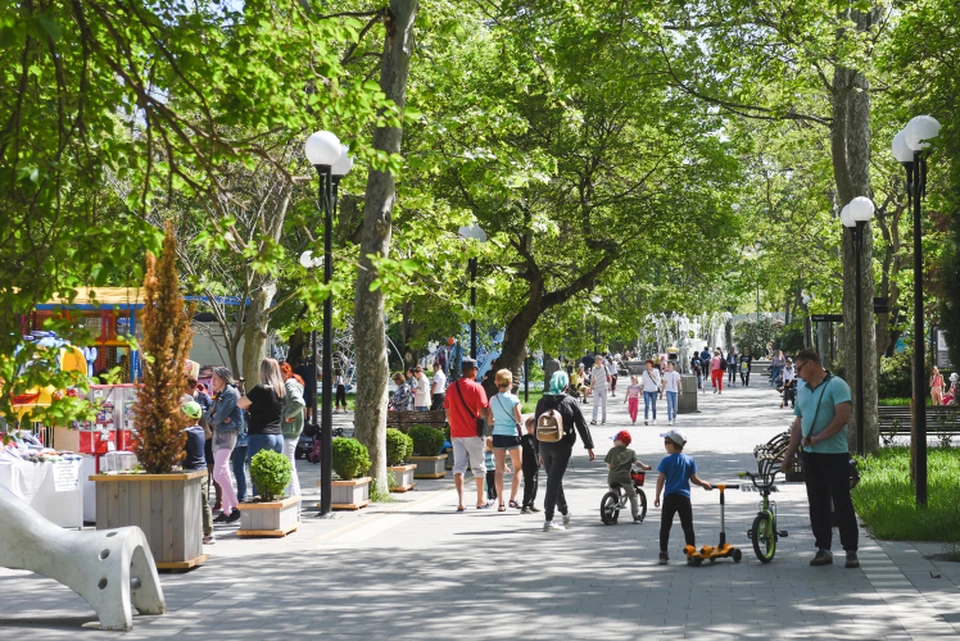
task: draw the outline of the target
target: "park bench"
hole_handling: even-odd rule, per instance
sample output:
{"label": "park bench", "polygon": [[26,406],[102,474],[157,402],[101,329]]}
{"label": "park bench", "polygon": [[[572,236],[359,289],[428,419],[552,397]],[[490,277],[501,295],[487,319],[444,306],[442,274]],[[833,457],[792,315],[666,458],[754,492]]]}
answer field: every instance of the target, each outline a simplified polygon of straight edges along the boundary
{"label": "park bench", "polygon": [[447,424],[445,412],[441,410],[434,411],[430,410],[403,410],[401,411],[388,411],[387,422],[387,428],[395,428],[405,433],[414,425],[428,425],[440,429],[444,428]]}
{"label": "park bench", "polygon": [[[909,405],[901,406],[878,406],[878,426],[881,437],[885,444],[890,444],[895,436],[911,435],[912,411]],[[941,439],[950,439],[954,436],[960,435],[960,406],[926,406],[926,419],[928,436],[934,435]]]}

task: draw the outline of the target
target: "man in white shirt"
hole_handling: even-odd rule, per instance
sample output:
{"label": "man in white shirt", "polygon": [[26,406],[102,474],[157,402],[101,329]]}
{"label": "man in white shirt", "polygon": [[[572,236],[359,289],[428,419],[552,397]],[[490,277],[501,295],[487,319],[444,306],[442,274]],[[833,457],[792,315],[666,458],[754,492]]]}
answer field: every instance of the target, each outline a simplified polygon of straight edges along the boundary
{"label": "man in white shirt", "polygon": [[601,356],[597,356],[595,360],[594,366],[591,371],[591,376],[590,389],[594,404],[591,425],[597,425],[598,410],[602,408],[602,413],[601,424],[605,424],[606,420],[608,385],[608,380],[609,374],[604,360]]}
{"label": "man in white shirt", "polygon": [[424,411],[429,409],[429,384],[421,366],[414,367],[414,409]]}
{"label": "man in white shirt", "polygon": [[445,396],[446,377],[439,361],[435,361],[433,366],[434,370],[434,374],[432,379],[431,390],[432,401],[431,410],[442,410]]}

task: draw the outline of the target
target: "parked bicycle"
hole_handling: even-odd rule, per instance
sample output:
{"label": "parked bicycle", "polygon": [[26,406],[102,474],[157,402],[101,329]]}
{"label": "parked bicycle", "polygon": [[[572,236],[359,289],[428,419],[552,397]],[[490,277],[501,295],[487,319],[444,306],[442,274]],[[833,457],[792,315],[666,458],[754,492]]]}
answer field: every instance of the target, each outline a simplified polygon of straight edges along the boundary
{"label": "parked bicycle", "polygon": [[747,535],[752,542],[754,550],[759,560],[763,563],[768,563],[772,561],[776,552],[776,545],[779,538],[788,536],[787,530],[777,530],[777,512],[776,503],[770,500],[770,495],[775,489],[774,481],[777,474],[780,470],[778,461],[766,458],[758,460],[758,473],[744,472],[739,476],[749,478],[761,495],[760,508]]}

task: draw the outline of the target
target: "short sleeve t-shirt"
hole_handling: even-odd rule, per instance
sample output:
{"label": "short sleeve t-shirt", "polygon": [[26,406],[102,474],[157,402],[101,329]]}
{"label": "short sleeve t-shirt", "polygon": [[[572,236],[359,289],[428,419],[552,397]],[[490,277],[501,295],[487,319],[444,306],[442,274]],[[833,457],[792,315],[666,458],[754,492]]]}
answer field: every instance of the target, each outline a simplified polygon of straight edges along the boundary
{"label": "short sleeve t-shirt", "polygon": [[644,370],[641,377],[644,392],[659,392],[661,383],[661,374],[657,368]]}
{"label": "short sleeve t-shirt", "polygon": [[[833,419],[836,413],[836,406],[842,403],[851,402],[850,386],[842,379],[834,375],[823,381],[812,391],[807,384],[799,385],[794,411],[795,415],[801,417],[801,439],[815,435],[824,430]],[[804,451],[815,453],[836,453],[840,454],[849,452],[847,426],[844,426],[837,434],[813,445],[804,447]],[[816,417],[816,425],[813,424]]]}
{"label": "short sleeve t-shirt", "polygon": [[665,392],[679,392],[679,388],[681,379],[680,374],[675,371],[668,371],[663,375],[664,387]]}
{"label": "short sleeve t-shirt", "polygon": [[607,379],[608,373],[607,369],[603,364],[599,367],[594,367],[591,371],[591,384],[594,390],[605,390],[607,387]]}
{"label": "short sleeve t-shirt", "polygon": [[437,370],[434,375],[432,379],[433,389],[433,394],[443,394],[445,390],[446,384],[446,376],[442,370]]}
{"label": "short sleeve t-shirt", "polygon": [[637,459],[635,452],[631,449],[624,446],[617,446],[610,449],[605,458],[605,463],[609,465],[608,482],[612,483],[616,481],[628,481],[632,465]]}
{"label": "short sleeve t-shirt", "polygon": [[681,452],[668,455],[659,463],[658,472],[665,474],[664,495],[677,494],[690,498],[690,489],[689,480],[692,475],[697,473],[697,467],[693,458]]}
{"label": "short sleeve t-shirt", "polygon": [[643,388],[639,385],[631,385],[627,387],[627,399],[634,398],[638,398],[641,394]]}
{"label": "short sleeve t-shirt", "polygon": [[516,395],[509,392],[501,392],[490,399],[489,403],[494,419],[494,426],[493,435],[510,436],[517,436],[516,419],[514,413],[514,408],[521,403],[519,399]]}
{"label": "short sleeve t-shirt", "polygon": [[255,387],[247,393],[247,397],[252,403],[248,411],[249,415],[248,434],[253,435],[261,434],[270,435],[280,435],[283,409],[283,401],[272,387],[261,385]]}
{"label": "short sleeve t-shirt", "polygon": [[[444,407],[448,414],[452,438],[477,437],[476,419],[480,409],[489,407],[486,393],[481,385],[469,379],[461,378],[450,386],[445,396]],[[461,394],[464,399],[461,403]]]}
{"label": "short sleeve t-shirt", "polygon": [[429,406],[429,384],[426,376],[422,375],[418,378],[414,376],[414,387],[415,395],[414,404],[418,407]]}

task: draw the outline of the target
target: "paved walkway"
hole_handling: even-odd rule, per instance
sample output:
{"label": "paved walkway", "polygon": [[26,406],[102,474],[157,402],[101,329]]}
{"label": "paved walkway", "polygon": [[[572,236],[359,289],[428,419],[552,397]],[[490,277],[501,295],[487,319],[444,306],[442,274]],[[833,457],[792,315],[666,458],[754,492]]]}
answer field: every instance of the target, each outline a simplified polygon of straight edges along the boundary
{"label": "paved walkway", "polygon": [[[602,526],[597,507],[605,489],[602,457],[611,442],[607,438],[629,423],[621,397],[612,400],[609,424],[594,429],[598,460],[591,464],[580,450],[564,480],[574,519],[566,533],[542,533],[542,516],[484,511],[456,514],[451,480],[420,482],[417,491],[398,496],[396,501],[327,521],[307,517],[301,531],[283,540],[239,540],[225,527],[207,565],[187,574],[162,576],[170,613],[161,617],[135,619],[135,628],[123,641],[169,638],[186,639],[517,639],[786,639],[917,640],[957,638],[960,628],[959,569],[956,564],[926,561],[922,554],[938,551],[938,546],[881,543],[862,535],[862,570],[808,567],[813,548],[802,485],[784,484],[778,496],[781,526],[789,530],[772,565],[758,563],[744,534],[756,512],[757,493],[728,491],[727,526],[729,541],[743,548],[745,560],[691,568],[683,564],[679,523],[672,530],[670,566],[656,565],[659,511],[652,507],[654,486],[648,488],[650,511],[644,525]],[[760,384],[700,396],[701,413],[682,415],[678,424],[689,436],[688,452],[697,459],[704,480],[737,482],[737,472],[752,467],[752,447],[786,428],[791,414],[777,408],[777,394]],[[0,571],[0,639],[94,640],[119,638],[97,630],[94,615],[78,597],[50,581],[21,572]],[[697,542],[715,542],[720,528],[717,493],[693,489]],[[666,430],[664,403],[659,425],[630,427],[640,458],[655,465],[663,455],[659,433]],[[319,477],[318,467],[304,463],[300,474],[306,487]]]}

